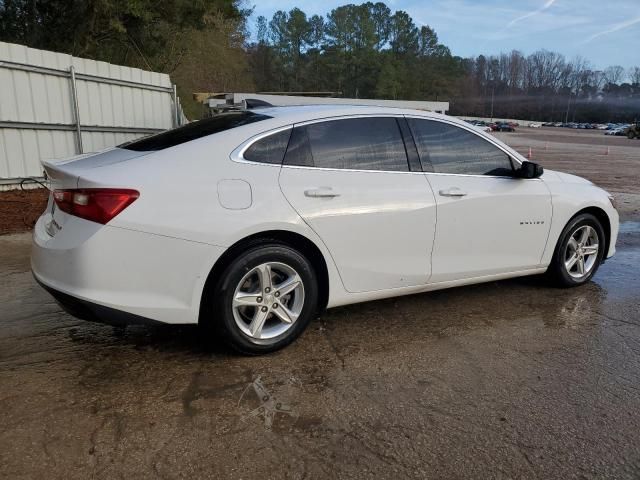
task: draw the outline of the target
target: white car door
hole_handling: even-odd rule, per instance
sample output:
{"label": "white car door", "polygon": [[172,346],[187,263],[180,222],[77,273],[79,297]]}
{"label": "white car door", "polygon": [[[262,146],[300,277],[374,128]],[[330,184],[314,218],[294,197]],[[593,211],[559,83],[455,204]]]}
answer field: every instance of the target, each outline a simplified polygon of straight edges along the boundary
{"label": "white car door", "polygon": [[543,180],[515,178],[509,155],[499,147],[473,131],[443,121],[409,118],[409,122],[426,176],[433,190],[437,205],[437,226],[432,259],[432,282],[456,280],[525,270],[538,267],[546,244],[551,223],[552,210],[551,195]]}
{"label": "white car door", "polygon": [[318,235],[328,248],[334,260],[346,290],[350,292],[363,292],[427,284],[431,270],[431,255],[436,221],[435,198],[423,173],[409,171],[406,151],[398,122],[404,122],[404,118],[360,116],[308,123],[294,128],[280,174],[280,186],[286,198],[304,220]]}

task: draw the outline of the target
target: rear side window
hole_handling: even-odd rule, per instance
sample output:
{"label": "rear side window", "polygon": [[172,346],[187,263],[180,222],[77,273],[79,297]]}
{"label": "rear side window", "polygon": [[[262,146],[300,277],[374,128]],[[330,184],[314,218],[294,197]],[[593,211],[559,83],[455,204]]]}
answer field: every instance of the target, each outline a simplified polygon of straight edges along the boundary
{"label": "rear side window", "polygon": [[267,136],[255,142],[244,152],[243,156],[245,160],[256,162],[272,164],[281,164],[288,144],[291,133],[290,127],[289,129]]}
{"label": "rear side window", "polygon": [[213,134],[232,129],[241,126],[271,118],[269,116],[246,111],[240,112],[229,112],[216,115],[213,117],[193,122],[183,126],[135,141],[130,142],[117,146],[120,148],[137,151],[154,151],[161,150]]}
{"label": "rear side window", "polygon": [[296,128],[291,138],[284,164],[294,165],[313,166],[321,168],[393,171],[408,171],[408,164],[403,140],[396,119],[388,117],[371,117],[325,121]]}
{"label": "rear side window", "polygon": [[429,120],[415,119],[408,119],[410,127],[414,137],[422,165],[424,170],[439,173],[446,173],[476,175],[487,175],[510,176],[514,173],[509,156],[490,142],[475,134],[459,127],[442,122]]}

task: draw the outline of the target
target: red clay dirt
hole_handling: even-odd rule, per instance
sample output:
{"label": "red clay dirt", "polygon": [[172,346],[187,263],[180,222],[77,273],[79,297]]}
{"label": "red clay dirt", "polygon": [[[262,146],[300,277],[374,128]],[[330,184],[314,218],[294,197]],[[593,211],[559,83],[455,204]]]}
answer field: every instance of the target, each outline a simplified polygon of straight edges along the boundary
{"label": "red clay dirt", "polygon": [[0,192],[0,235],[22,232],[32,229],[37,219],[46,208],[49,191],[43,188],[36,189],[20,190],[21,189]]}

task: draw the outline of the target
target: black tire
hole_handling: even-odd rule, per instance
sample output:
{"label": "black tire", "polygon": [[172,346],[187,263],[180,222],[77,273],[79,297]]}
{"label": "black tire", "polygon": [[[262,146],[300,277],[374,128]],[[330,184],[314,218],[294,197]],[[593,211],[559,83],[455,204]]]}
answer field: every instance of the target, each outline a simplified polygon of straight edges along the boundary
{"label": "black tire", "polygon": [[[582,285],[589,282],[599,267],[605,254],[605,247],[606,243],[604,230],[599,220],[591,214],[585,213],[576,216],[566,225],[558,240],[551,263],[548,269],[547,273],[553,283],[560,287],[567,288]],[[573,234],[584,226],[589,226],[593,228],[598,238],[598,249],[593,266],[583,278],[576,278],[569,273],[565,266],[565,255],[567,255],[567,248]]]}
{"label": "black tire", "polygon": [[635,137],[635,133],[634,131],[631,131],[627,132],[627,138],[629,139],[633,139]]}
{"label": "black tire", "polygon": [[[318,283],[317,276],[312,264],[304,255],[287,245],[274,242],[270,242],[251,247],[230,263],[213,286],[205,295],[209,295],[210,307],[205,310],[206,317],[204,323],[214,327],[213,330],[234,350],[247,355],[258,355],[273,352],[286,346],[295,340],[305,329],[318,311]],[[233,300],[236,289],[244,277],[256,267],[269,262],[282,263],[296,271],[302,281],[304,292],[304,299],[302,309],[298,317],[284,333],[268,340],[253,339],[243,331],[237,323],[234,315]],[[278,319],[271,314],[273,321]]]}

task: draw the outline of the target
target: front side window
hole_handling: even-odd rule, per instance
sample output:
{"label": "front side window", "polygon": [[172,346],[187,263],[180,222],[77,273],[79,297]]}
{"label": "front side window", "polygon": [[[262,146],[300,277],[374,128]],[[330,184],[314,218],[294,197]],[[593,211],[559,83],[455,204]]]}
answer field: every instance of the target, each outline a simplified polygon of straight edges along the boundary
{"label": "front side window", "polygon": [[424,171],[432,171],[436,173],[448,173],[457,174],[480,175],[513,176],[513,168],[509,156],[490,142],[475,134],[459,127],[438,121],[409,118],[409,124],[416,143]]}
{"label": "front side window", "polygon": [[367,117],[326,121],[295,128],[290,141],[284,164],[293,165],[313,166],[321,168],[390,171],[408,171],[408,164],[403,140],[396,119],[389,117]]}
{"label": "front side window", "polygon": [[281,164],[285,153],[291,132],[290,128],[283,131],[272,134],[254,142],[243,154],[244,159],[250,161],[262,163],[277,164]]}

